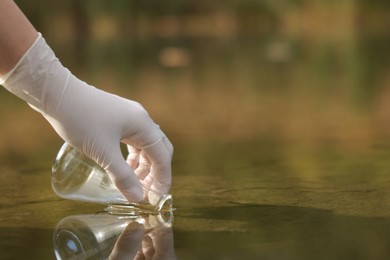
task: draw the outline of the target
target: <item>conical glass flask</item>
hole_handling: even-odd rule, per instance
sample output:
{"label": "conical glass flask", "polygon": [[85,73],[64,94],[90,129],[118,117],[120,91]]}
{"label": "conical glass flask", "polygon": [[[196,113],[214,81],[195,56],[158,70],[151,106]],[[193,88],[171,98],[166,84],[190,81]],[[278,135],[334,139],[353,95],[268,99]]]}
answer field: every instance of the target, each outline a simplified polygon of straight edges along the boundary
{"label": "conical glass flask", "polygon": [[71,146],[67,143],[64,143],[60,150],[52,167],[52,187],[55,193],[62,198],[104,204],[108,204],[107,211],[114,214],[120,214],[135,215],[145,213],[157,213],[163,211],[172,211],[172,195],[168,194],[162,194],[144,187],[144,200],[138,203],[129,202],[116,187],[104,169],[103,169],[93,161]]}

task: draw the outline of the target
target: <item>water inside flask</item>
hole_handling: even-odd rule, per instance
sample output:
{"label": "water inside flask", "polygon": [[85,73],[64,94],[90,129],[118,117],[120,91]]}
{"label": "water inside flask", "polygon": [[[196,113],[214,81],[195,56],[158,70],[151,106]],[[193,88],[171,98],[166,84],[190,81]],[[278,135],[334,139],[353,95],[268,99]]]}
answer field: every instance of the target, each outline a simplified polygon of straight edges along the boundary
{"label": "water inside flask", "polygon": [[62,198],[74,200],[105,204],[109,206],[105,210],[113,214],[128,214],[157,213],[163,211],[172,211],[172,195],[168,194],[162,194],[144,187],[144,200],[140,202],[136,203],[129,202],[116,187],[104,169],[103,169],[93,161],[71,146],[67,143],[64,143],[60,150],[52,167],[52,187],[55,193]]}

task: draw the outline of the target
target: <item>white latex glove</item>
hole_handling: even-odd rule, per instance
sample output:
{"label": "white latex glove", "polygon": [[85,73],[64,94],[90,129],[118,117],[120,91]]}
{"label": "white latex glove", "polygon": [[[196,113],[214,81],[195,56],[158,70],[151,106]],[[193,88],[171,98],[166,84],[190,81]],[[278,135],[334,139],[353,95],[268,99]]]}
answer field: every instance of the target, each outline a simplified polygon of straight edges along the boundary
{"label": "white latex glove", "polygon": [[[158,126],[154,123],[145,110],[140,104],[95,88],[78,79],[60,63],[51,49],[40,34],[38,38],[13,69],[0,79],[0,84],[13,93],[24,100],[46,118],[61,137],[67,142],[86,155],[94,160],[107,171],[110,177],[118,188],[127,199],[134,202],[141,200],[143,195],[143,189],[141,183],[146,187],[160,193],[168,193],[171,183],[171,162],[173,151],[172,145]],[[126,143],[130,151],[126,162],[120,150],[120,142]]]}

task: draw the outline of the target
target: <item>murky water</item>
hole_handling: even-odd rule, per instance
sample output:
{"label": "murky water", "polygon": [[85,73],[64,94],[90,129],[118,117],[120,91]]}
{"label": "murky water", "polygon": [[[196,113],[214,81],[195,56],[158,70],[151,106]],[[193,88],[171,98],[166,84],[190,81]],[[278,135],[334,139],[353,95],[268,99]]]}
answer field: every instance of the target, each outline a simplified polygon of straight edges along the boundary
{"label": "murky water", "polygon": [[177,176],[176,181],[178,209],[175,234],[177,253],[187,259],[320,259],[386,259],[390,253],[388,247],[390,222],[389,177],[388,151],[385,147],[373,148],[368,151],[342,153],[338,150],[316,151],[295,147],[296,154],[290,154],[295,157],[306,157],[296,161],[290,161],[283,151],[295,148],[270,146],[265,143],[254,144],[226,145],[220,146],[211,144],[202,161],[198,161],[197,173],[191,175]]}
{"label": "murky water", "polygon": [[[389,147],[381,145],[371,147],[364,151],[346,151],[340,148],[319,147],[309,148],[291,144],[279,145],[263,141],[247,143],[185,143],[177,145],[174,167],[174,185],[172,191],[175,198],[175,208],[173,228],[163,228],[154,234],[150,234],[151,225],[158,226],[156,220],[147,222],[150,226],[144,229],[141,222],[129,225],[132,220],[103,219],[103,206],[86,203],[61,200],[51,191],[49,166],[28,165],[2,168],[0,190],[2,194],[0,213],[0,246],[2,259],[20,259],[27,255],[34,259],[53,259],[55,250],[61,245],[71,253],[78,250],[75,244],[59,242],[60,227],[83,241],[83,249],[96,259],[106,258],[114,247],[123,255],[131,256],[149,240],[149,253],[160,251],[172,258],[175,254],[178,259],[383,259],[390,257],[390,178]],[[98,228],[96,238],[108,232],[109,240],[87,239]],[[154,241],[155,251],[150,251],[150,241]],[[121,236],[122,243],[116,243]]]}

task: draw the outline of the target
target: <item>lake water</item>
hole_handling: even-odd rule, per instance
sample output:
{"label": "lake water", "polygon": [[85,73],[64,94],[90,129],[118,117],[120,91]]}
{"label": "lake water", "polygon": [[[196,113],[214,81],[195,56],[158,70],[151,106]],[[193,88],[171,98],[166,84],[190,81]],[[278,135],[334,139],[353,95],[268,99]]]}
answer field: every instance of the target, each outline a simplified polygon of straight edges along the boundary
{"label": "lake water", "polygon": [[[172,228],[164,229],[153,236],[158,246],[150,255],[162,250],[169,256],[176,255],[178,259],[383,259],[390,257],[388,243],[390,239],[390,198],[389,147],[381,144],[362,151],[343,152],[339,149],[322,147],[310,148],[289,144],[278,144],[265,141],[247,143],[216,142],[200,143],[184,143],[176,145],[176,154],[174,162],[174,183],[172,191],[175,201],[174,223]],[[2,259],[21,259],[28,255],[30,259],[54,259],[54,251],[57,246],[58,224],[70,218],[92,218],[92,225],[109,226],[109,230],[124,230],[123,225],[115,229],[116,220],[93,221],[95,214],[101,215],[105,205],[100,205],[62,200],[53,193],[50,186],[50,166],[28,165],[1,168],[0,246]],[[132,227],[123,255],[128,256],[137,251],[144,233]],[[95,245],[94,259],[99,259],[112,249],[116,240],[111,239],[105,247]],[[84,234],[81,240],[86,237],[86,225],[67,225],[68,229]],[[84,242],[84,248],[91,246],[92,242]]]}

